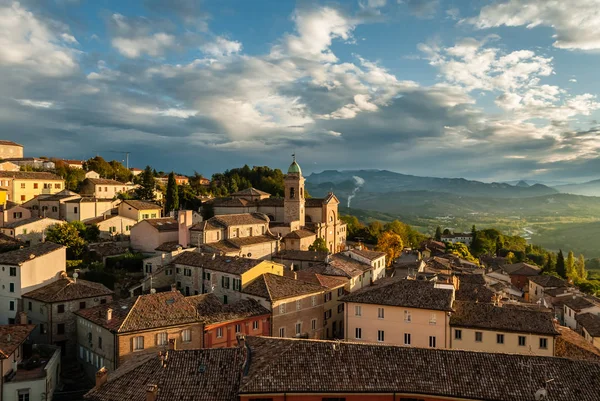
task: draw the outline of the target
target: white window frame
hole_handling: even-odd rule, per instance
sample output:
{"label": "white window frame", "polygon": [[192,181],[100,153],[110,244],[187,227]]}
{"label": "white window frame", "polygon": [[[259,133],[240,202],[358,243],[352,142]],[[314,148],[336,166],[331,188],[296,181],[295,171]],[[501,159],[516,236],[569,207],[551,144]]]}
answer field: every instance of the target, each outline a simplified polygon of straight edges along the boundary
{"label": "white window frame", "polygon": [[355,339],[359,340],[362,339],[362,329],[357,327],[356,329],[355,327]]}
{"label": "white window frame", "polygon": [[133,337],[132,342],[133,351],[140,351],[144,349],[144,337],[142,336],[135,336],[137,337]]}
{"label": "white window frame", "polygon": [[301,300],[296,300],[296,309],[297,311],[301,310]]}
{"label": "white window frame", "polygon": [[298,335],[302,334],[302,322],[297,322],[295,325],[295,329],[296,335]]}
{"label": "white window frame", "polygon": [[259,328],[259,322],[258,320],[254,320],[252,323],[253,327],[253,330],[258,330]]}
{"label": "white window frame", "polygon": [[429,336],[429,347],[432,348],[436,348],[436,337],[434,336]]}
{"label": "white window frame", "polygon": [[404,333],[404,345],[411,345],[411,333]]}
{"label": "white window frame", "polygon": [[360,305],[355,305],[355,316],[359,316],[358,317],[362,316],[362,306]]}
{"label": "white window frame", "polygon": [[380,342],[384,342],[385,340],[385,334],[384,330],[378,330],[378,340],[376,341]]}
{"label": "white window frame", "polygon": [[169,344],[168,343],[168,333],[166,332],[161,332],[157,334],[157,345],[161,346]]}
{"label": "white window frame", "polygon": [[284,327],[280,327],[279,330],[279,337],[284,338],[285,336],[285,329]]}
{"label": "white window frame", "polygon": [[437,318],[436,313],[431,313],[429,321],[430,326],[431,325],[436,325],[437,321]]}
{"label": "white window frame", "polygon": [[191,342],[191,330],[189,329],[185,329],[181,331],[182,342]]}
{"label": "white window frame", "polygon": [[404,310],[404,322],[408,323],[412,322],[412,318],[411,313],[409,310]]}
{"label": "white window frame", "polygon": [[378,319],[384,319],[384,309],[383,307],[379,307],[378,310]]}
{"label": "white window frame", "polygon": [[216,337],[218,338],[222,338],[223,336],[223,329],[224,328],[220,327],[216,329]]}

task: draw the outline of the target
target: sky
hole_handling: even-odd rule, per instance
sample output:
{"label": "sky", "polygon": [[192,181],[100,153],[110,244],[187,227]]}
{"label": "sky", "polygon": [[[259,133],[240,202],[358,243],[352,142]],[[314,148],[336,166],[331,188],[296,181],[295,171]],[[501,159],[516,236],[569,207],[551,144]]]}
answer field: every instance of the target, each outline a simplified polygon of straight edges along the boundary
{"label": "sky", "polygon": [[336,1],[242,0],[21,0],[0,0],[0,138],[24,144],[26,155],[84,159],[97,155],[122,161],[124,152],[130,152],[130,166],[192,174],[194,170],[206,175],[247,164],[286,169],[295,153],[305,174],[330,169],[386,169],[407,174],[498,181],[525,179],[545,181],[579,182],[600,178],[600,79],[600,0],[352,0]]}

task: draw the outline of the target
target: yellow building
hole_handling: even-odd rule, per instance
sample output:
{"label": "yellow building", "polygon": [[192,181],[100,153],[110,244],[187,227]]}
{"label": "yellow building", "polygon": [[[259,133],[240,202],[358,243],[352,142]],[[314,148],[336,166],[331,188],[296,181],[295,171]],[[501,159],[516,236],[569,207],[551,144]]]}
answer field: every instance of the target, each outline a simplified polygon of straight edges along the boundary
{"label": "yellow building", "polygon": [[28,201],[41,194],[55,194],[61,191],[65,188],[65,183],[63,179],[51,173],[45,172],[28,172],[20,171],[16,172],[8,171],[0,171],[0,189],[5,189],[7,192],[7,200],[20,204]]}
{"label": "yellow building", "polygon": [[153,203],[136,200],[124,200],[119,204],[118,213],[119,215],[135,220],[139,222],[145,219],[154,219],[162,217],[162,208],[159,206]]}
{"label": "yellow building", "polygon": [[450,319],[451,336],[449,348],[476,351],[548,356],[554,356],[555,340],[559,333],[555,329],[552,312],[528,309],[514,305],[500,306],[489,303],[478,303],[457,301],[454,305],[455,310]]}
{"label": "yellow building", "polygon": [[345,303],[346,328],[345,335],[346,340],[410,346],[426,348],[448,348],[448,313],[452,311],[452,305],[454,298],[454,289],[452,285],[440,285],[434,282],[403,279],[385,281],[352,293],[342,298]]}
{"label": "yellow building", "polygon": [[8,190],[4,188],[0,188],[0,204],[1,206],[5,206],[7,202],[8,198]]}

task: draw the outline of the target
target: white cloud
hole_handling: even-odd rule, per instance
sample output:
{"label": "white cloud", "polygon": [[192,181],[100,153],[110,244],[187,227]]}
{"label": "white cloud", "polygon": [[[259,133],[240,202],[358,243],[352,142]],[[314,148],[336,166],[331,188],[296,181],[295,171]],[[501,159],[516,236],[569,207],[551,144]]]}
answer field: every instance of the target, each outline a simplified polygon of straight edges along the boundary
{"label": "white cloud", "polygon": [[63,40],[64,41],[68,43],[77,44],[78,44],[78,42],[74,36],[67,33],[63,33],[60,35]]}
{"label": "white cloud", "polygon": [[53,108],[55,104],[51,101],[39,101],[28,99],[15,99],[15,101],[24,106],[36,108],[40,108],[44,109]]}
{"label": "white cloud", "polygon": [[[199,112],[196,110],[180,109],[176,108],[160,109],[156,109],[145,107],[134,107],[136,106],[127,108],[131,111],[136,114],[156,116],[165,117],[171,117],[185,119],[195,116]],[[123,107],[127,107],[126,105],[122,105]]]}
{"label": "white cloud", "polygon": [[398,0],[398,4],[405,4],[408,6],[411,13],[412,14],[420,18],[431,18],[436,13],[439,6],[439,0]]}
{"label": "white cloud", "polygon": [[577,79],[573,78],[572,78],[568,80],[570,81],[568,82],[576,83],[577,81]]}
{"label": "white cloud", "polygon": [[[56,26],[63,28],[61,24],[42,20],[16,2],[10,5],[0,6],[0,65],[13,66],[31,70],[46,76],[64,76],[72,73],[77,70],[78,64],[76,59],[77,51],[65,45],[61,44],[59,39],[75,38],[65,32],[55,33]],[[49,27],[49,23],[53,23],[54,28]]]}
{"label": "white cloud", "polygon": [[352,39],[352,32],[356,25],[356,21],[344,16],[336,9],[329,7],[311,9],[297,10],[293,18],[296,26],[297,35],[290,34],[285,37],[283,41],[283,48],[277,45],[274,49],[274,55],[285,53],[295,57],[310,59],[325,62],[336,62],[337,58],[329,48],[334,39],[340,39],[347,41]]}
{"label": "white cloud", "polygon": [[575,2],[542,0],[508,0],[499,2],[483,7],[478,16],[464,20],[480,29],[496,27],[505,25],[510,27],[523,26],[529,29],[540,26],[551,27],[555,32],[554,47],[572,50],[593,50],[600,49],[600,5],[597,0],[579,0]]}
{"label": "white cloud", "polygon": [[151,56],[155,57],[163,55],[169,48],[175,45],[175,36],[164,32],[151,33],[149,24],[138,23],[129,20],[121,14],[113,14],[111,18],[111,22],[116,31],[111,43],[123,56],[130,58],[138,58],[145,54]]}
{"label": "white cloud", "polygon": [[239,53],[242,49],[242,44],[237,41],[232,41],[220,36],[213,41],[205,44],[201,46],[201,50],[205,53],[210,56],[217,57],[224,57]]}

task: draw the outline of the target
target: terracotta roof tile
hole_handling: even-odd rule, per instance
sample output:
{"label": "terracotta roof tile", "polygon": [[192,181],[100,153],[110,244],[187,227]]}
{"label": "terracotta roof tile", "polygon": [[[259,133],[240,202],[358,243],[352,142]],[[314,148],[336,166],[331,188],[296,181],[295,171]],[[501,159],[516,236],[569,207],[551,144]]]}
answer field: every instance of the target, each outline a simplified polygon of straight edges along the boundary
{"label": "terracotta roof tile", "polygon": [[483,302],[486,303],[492,302],[495,294],[492,290],[481,284],[473,284],[466,282],[461,282],[458,289],[455,293],[455,299],[458,301]]}
{"label": "terracotta roof tile", "polygon": [[209,219],[210,222],[215,225],[220,226],[224,228],[232,226],[242,225],[259,224],[264,224],[269,222],[269,218],[265,215],[261,213],[245,213],[241,214],[232,214],[215,216]]}
{"label": "terracotta roof tile", "polygon": [[14,172],[6,171],[0,171],[0,177],[4,178],[27,179],[38,180],[65,181],[62,178],[52,173],[46,172],[34,172],[18,171]]}
{"label": "terracotta roof tile", "polygon": [[154,203],[137,200],[126,200],[122,202],[138,210],[162,210],[161,206],[158,205]]}
{"label": "terracotta roof tile", "polygon": [[563,303],[576,312],[578,312],[584,309],[589,308],[596,306],[596,304],[589,300],[583,297],[579,296],[565,296]]}
{"label": "terracotta roof tile", "polygon": [[240,348],[218,348],[212,349],[171,351],[167,352],[165,368],[160,357],[155,354],[142,359],[135,367],[127,367],[127,372],[121,373],[121,367],[109,375],[108,382],[98,389],[93,389],[85,395],[86,399],[93,401],[145,401],[148,384],[158,386],[157,397],[156,401],[234,401],[238,399],[237,394],[241,380],[243,364],[245,360],[245,351]]}
{"label": "terracotta roof tile", "polygon": [[22,295],[23,298],[29,298],[48,303],[67,301],[79,299],[110,295],[114,293],[102,284],[79,279],[77,281],[67,277],[58,280],[29,292]]}
{"label": "terracotta roof tile", "polygon": [[299,250],[283,250],[273,256],[273,260],[281,259],[288,260],[311,261],[319,262],[323,262],[327,259],[328,252],[303,251]]}
{"label": "terracotta roof tile", "polygon": [[172,252],[182,248],[182,246],[176,241],[172,241],[174,242],[167,242],[162,244],[156,248],[155,249],[155,250],[163,252]]}
{"label": "terracotta roof tile", "polygon": [[450,326],[455,327],[477,328],[489,330],[495,330],[526,333],[533,333],[545,335],[557,335],[553,320],[555,318],[551,312],[514,308],[507,306],[502,307],[494,305],[490,303],[480,303],[456,301],[454,305],[455,312],[450,316]]}
{"label": "terracotta roof tile", "polygon": [[95,185],[109,185],[122,186],[126,186],[126,184],[112,179],[98,178],[86,178],[84,181],[84,185],[86,181],[91,183]]}
{"label": "terracotta roof tile", "polygon": [[541,270],[539,267],[522,262],[514,264],[508,265],[504,265],[500,268],[510,275],[518,275],[533,276],[541,274]]}
{"label": "terracotta roof tile", "polygon": [[179,229],[177,221],[175,219],[168,217],[164,217],[166,218],[145,219],[137,223],[134,227],[146,223],[150,225],[160,232],[174,231],[178,231]]}
{"label": "terracotta roof tile", "polygon": [[386,256],[385,252],[381,252],[368,250],[364,249],[351,249],[347,252],[349,253],[353,253],[362,257],[365,258],[369,259],[371,261],[378,259],[384,256]]}
{"label": "terracotta roof tile", "polygon": [[583,313],[575,315],[575,319],[579,325],[585,329],[591,336],[596,337],[600,337],[600,316],[592,313]]}
{"label": "terracotta roof tile", "polygon": [[567,286],[568,282],[564,280],[550,275],[540,274],[542,275],[538,275],[530,277],[529,280],[545,288],[553,287],[554,288]]}
{"label": "terracotta roof tile", "polygon": [[[120,333],[127,332],[134,332],[148,329],[164,327],[194,322],[198,321],[196,307],[186,300],[184,296],[178,291],[169,291],[159,293],[143,295],[136,298],[132,298],[77,311],[76,314],[111,331]],[[113,310],[111,320],[107,321],[106,312],[109,308]]]}
{"label": "terracotta roof tile", "polygon": [[298,279],[304,281],[316,284],[326,288],[331,289],[337,288],[346,285],[349,281],[349,279],[345,277],[331,276],[327,276],[312,272],[306,271],[299,271],[296,272]]}
{"label": "terracotta roof tile", "polygon": [[269,273],[265,273],[248,284],[243,290],[244,293],[261,297],[272,301],[304,295],[316,294],[324,291],[324,288],[318,285],[290,278]]}
{"label": "terracotta roof tile", "polygon": [[453,291],[449,289],[435,288],[435,283],[431,281],[422,281],[394,278],[377,281],[371,286],[362,289],[347,295],[342,298],[342,302],[347,302],[396,306],[433,310],[452,311],[452,307]]}
{"label": "terracotta roof tile", "polygon": [[0,325],[0,359],[8,359],[15,351],[29,336],[36,326],[37,325]]}
{"label": "terracotta roof tile", "polygon": [[7,146],[14,146],[23,147],[23,145],[21,145],[12,141],[4,140],[0,140],[0,145]]}
{"label": "terracotta roof tile", "polygon": [[226,305],[222,304],[218,298],[213,293],[191,296],[186,298],[189,302],[197,306],[199,319],[206,324],[213,324],[245,319],[258,316],[270,315],[270,311],[261,305],[255,299],[245,299]]}
{"label": "terracotta roof tile", "polygon": [[251,187],[231,194],[231,196],[236,196],[240,197],[245,196],[258,196],[271,195],[268,193]]}
{"label": "terracotta roof tile", "polygon": [[18,220],[8,224],[5,225],[1,228],[16,228],[41,221],[44,220],[50,223],[54,222],[57,223],[62,223],[62,221],[44,217],[40,217],[34,216],[36,217],[31,217],[26,219]]}
{"label": "terracotta roof tile", "polygon": [[60,249],[65,248],[64,246],[50,242],[45,242],[29,246],[31,247],[14,250],[0,254],[0,264],[11,265],[20,265],[30,260],[50,253]]}
{"label": "terracotta roof tile", "polygon": [[583,337],[569,328],[568,327],[558,326],[557,329],[561,335],[556,338],[555,349],[555,356],[559,357],[582,360],[586,360],[600,362],[600,349],[597,348],[590,343]]}
{"label": "terracotta roof tile", "polygon": [[284,238],[289,239],[300,239],[312,237],[316,237],[316,233],[308,230],[303,229],[299,229],[291,232],[287,234]]}
{"label": "terracotta roof tile", "polygon": [[548,400],[563,401],[598,401],[600,385],[600,364],[584,361],[575,361],[562,358],[496,353],[491,353],[354,343],[258,337],[247,337],[246,341],[253,353],[249,371],[240,390],[240,394],[325,393],[360,393],[366,400],[365,393],[398,393],[424,395],[416,398],[439,398],[504,401],[533,400],[533,394],[547,383]]}

